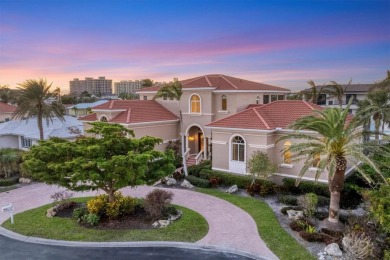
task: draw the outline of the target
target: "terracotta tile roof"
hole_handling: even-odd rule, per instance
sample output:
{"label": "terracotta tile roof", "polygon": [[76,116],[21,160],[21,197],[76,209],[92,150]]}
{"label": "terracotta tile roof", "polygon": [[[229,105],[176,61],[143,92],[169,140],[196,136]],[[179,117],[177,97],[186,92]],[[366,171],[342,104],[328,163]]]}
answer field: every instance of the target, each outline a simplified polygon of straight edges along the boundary
{"label": "terracotta tile roof", "polygon": [[0,113],[12,113],[16,110],[16,106],[11,105],[1,102],[0,103]]}
{"label": "terracotta tile roof", "polygon": [[[178,120],[178,117],[165,108],[157,102],[153,100],[112,100],[112,101],[96,106],[92,110],[98,109],[101,110],[124,110],[108,122],[117,123],[130,124],[135,123],[154,122],[161,121]],[[96,114],[92,114],[87,116],[79,119],[85,121],[96,121]]]}
{"label": "terracotta tile roof", "polygon": [[270,130],[278,128],[285,128],[297,119],[311,114],[315,110],[322,110],[322,107],[302,100],[283,100],[275,101],[265,105],[261,106],[252,107],[234,115],[225,118],[208,124],[208,126],[214,127],[233,128],[253,129],[264,130]]}
{"label": "terracotta tile roof", "polygon": [[[245,90],[271,91],[281,91],[288,92],[291,90],[284,88],[278,87],[261,83],[251,81],[233,77],[219,74],[212,74],[208,75],[205,75],[193,78],[180,81],[182,84],[183,89],[200,88],[213,88],[216,90],[238,90],[236,91]],[[152,86],[154,87],[144,88],[136,92],[141,93],[144,91],[153,91],[157,92],[160,88],[159,86]]]}
{"label": "terracotta tile roof", "polygon": [[265,105],[263,104],[249,104],[246,109],[252,108],[255,107],[260,107]]}

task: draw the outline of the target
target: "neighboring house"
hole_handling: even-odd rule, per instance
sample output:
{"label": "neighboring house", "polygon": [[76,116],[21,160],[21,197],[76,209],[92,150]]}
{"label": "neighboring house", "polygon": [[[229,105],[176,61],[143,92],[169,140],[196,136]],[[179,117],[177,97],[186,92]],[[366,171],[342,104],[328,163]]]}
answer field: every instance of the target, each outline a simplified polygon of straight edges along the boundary
{"label": "neighboring house", "polygon": [[11,120],[13,112],[16,110],[16,106],[11,105],[1,102],[0,103],[0,123],[5,122],[7,122]]}
{"label": "neighboring house", "polygon": [[[218,74],[213,74],[180,81],[182,85],[183,92],[180,103],[175,100],[171,100],[168,98],[162,98],[155,100],[160,104],[178,116],[179,114],[179,106],[182,113],[183,122],[181,130],[185,137],[184,143],[186,154],[199,159],[203,158],[205,159],[209,158],[211,146],[210,147],[211,131],[205,128],[207,124],[242,111],[250,104],[266,104],[276,100],[284,100],[291,90],[283,88]],[[160,88],[160,86],[147,87],[137,91],[141,100],[152,100],[155,95]]]}
{"label": "neighboring house", "polygon": [[[6,122],[0,125],[0,148],[12,148],[26,150],[37,143],[40,139],[39,130],[37,124],[37,119],[38,118],[34,117],[27,120],[17,120]],[[51,121],[48,126],[45,121],[43,124],[44,132],[44,139],[47,139],[51,137],[58,137],[67,139],[72,140],[77,138],[78,134],[70,131],[70,128],[77,129],[83,134],[83,125],[80,121],[73,117],[65,116],[65,121],[63,122],[57,118],[54,118],[52,123]]]}
{"label": "neighboring house", "polygon": [[113,100],[92,108],[93,113],[79,119],[84,123],[84,129],[87,130],[91,128],[90,122],[98,121],[121,124],[128,128],[133,130],[136,138],[140,138],[145,136],[160,137],[164,142],[155,148],[164,151],[169,141],[173,141],[178,140],[179,118],[161,105],[155,101],[151,100],[146,101],[140,100]]}
{"label": "neighboring house", "polygon": [[101,100],[91,103],[80,103],[75,105],[67,106],[65,107],[66,115],[68,115],[78,117],[82,117],[87,115],[91,113],[91,108],[102,104],[107,102],[107,100]]}
{"label": "neighboring house", "polygon": [[[352,99],[352,104],[350,108],[350,113],[355,114],[358,107],[357,106],[359,100],[363,100],[367,98],[368,92],[376,85],[372,84],[351,84],[349,85],[342,85],[345,89],[344,88],[345,93],[343,97],[342,107],[345,108],[350,100]],[[318,99],[317,104],[326,107],[339,107],[339,103],[337,98],[331,95],[327,94],[321,94]],[[302,92],[310,92],[310,89],[306,89]],[[317,86],[318,92],[322,86]],[[307,100],[304,94],[304,99]]]}

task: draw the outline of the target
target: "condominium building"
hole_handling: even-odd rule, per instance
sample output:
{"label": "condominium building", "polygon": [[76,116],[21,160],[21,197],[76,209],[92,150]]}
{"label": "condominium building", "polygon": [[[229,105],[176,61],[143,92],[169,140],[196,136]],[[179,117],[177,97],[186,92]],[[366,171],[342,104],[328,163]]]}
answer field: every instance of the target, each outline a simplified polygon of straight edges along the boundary
{"label": "condominium building", "polygon": [[118,95],[122,93],[132,94],[136,94],[136,91],[141,89],[142,87],[142,81],[140,80],[131,81],[131,80],[126,81],[124,80],[125,81],[115,82],[114,85],[115,93]]}
{"label": "condominium building", "polygon": [[68,83],[70,83],[70,94],[77,95],[77,96],[86,91],[90,94],[98,96],[108,94],[112,94],[112,81],[111,79],[107,79],[104,77],[100,77],[96,79],[90,77],[86,77],[85,80],[80,80],[76,78]]}

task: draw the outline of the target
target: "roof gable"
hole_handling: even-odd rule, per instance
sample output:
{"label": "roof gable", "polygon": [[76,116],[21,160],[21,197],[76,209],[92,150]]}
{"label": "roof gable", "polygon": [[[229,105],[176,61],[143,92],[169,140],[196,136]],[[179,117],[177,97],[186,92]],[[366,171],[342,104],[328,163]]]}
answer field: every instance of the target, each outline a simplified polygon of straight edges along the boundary
{"label": "roof gable", "polygon": [[1,102],[0,103],[0,113],[12,113],[16,110],[16,106],[11,105]]}

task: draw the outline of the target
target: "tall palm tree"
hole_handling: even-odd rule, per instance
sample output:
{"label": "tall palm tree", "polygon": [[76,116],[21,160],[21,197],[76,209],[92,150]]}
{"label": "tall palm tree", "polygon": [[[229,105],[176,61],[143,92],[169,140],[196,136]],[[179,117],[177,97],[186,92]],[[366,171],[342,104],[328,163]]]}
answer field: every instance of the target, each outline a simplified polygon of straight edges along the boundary
{"label": "tall palm tree", "polygon": [[161,87],[154,97],[153,99],[162,98],[164,97],[178,101],[178,105],[180,118],[180,122],[181,142],[181,147],[182,147],[181,151],[182,155],[183,165],[184,172],[186,176],[188,175],[187,170],[186,162],[185,159],[184,142],[183,123],[182,116],[182,112],[180,108],[180,102],[183,92],[181,83],[179,82],[177,78],[174,78],[174,81]]}
{"label": "tall palm tree", "polygon": [[351,79],[347,85],[348,86],[344,86],[339,84],[335,81],[331,81],[329,85],[326,86],[326,88],[330,94],[331,95],[335,97],[338,101],[339,106],[341,109],[343,102],[343,98],[347,89],[349,88],[352,81]]}
{"label": "tall palm tree", "polygon": [[[359,101],[357,115],[364,123],[370,122],[371,116],[374,121],[375,131],[375,140],[379,140],[379,135],[384,132],[384,128],[385,124],[390,122],[390,93],[385,90],[377,89],[369,92],[366,99],[360,102]],[[382,127],[381,132],[380,129],[381,125]]]}
{"label": "tall palm tree", "polygon": [[30,79],[20,84],[18,90],[18,103],[17,108],[13,114],[11,118],[22,118],[27,117],[27,119],[32,116],[37,116],[37,122],[40,134],[40,140],[44,140],[43,125],[43,119],[45,119],[47,123],[52,122],[54,117],[58,117],[61,121],[65,121],[63,114],[64,109],[61,103],[51,101],[50,98],[56,98],[59,96],[60,92],[59,88],[51,92],[50,90],[52,83],[48,85],[47,81],[45,79],[33,80]]}
{"label": "tall palm tree", "polygon": [[[351,101],[345,109],[337,108],[330,108],[319,111],[314,111],[313,114],[299,119],[289,127],[297,131],[280,138],[278,142],[282,140],[302,140],[299,142],[293,143],[288,150],[292,153],[292,161],[304,161],[304,165],[300,171],[296,184],[299,184],[300,179],[315,162],[318,163],[315,178],[318,179],[321,174],[327,169],[329,189],[331,196],[329,212],[329,217],[324,222],[324,227],[335,229],[340,229],[343,225],[339,222],[340,194],[343,189],[345,173],[348,162],[355,166],[364,174],[364,170],[361,171],[360,162],[370,165],[377,173],[381,175],[380,171],[375,162],[364,153],[364,149],[368,149],[372,152],[376,153],[389,154],[388,148],[381,146],[375,142],[363,144],[361,141],[362,133],[361,121],[356,117],[348,116]],[[313,134],[300,132],[300,130],[308,130],[313,132]],[[365,177],[370,180],[366,174]],[[320,155],[319,162],[317,161]]]}

